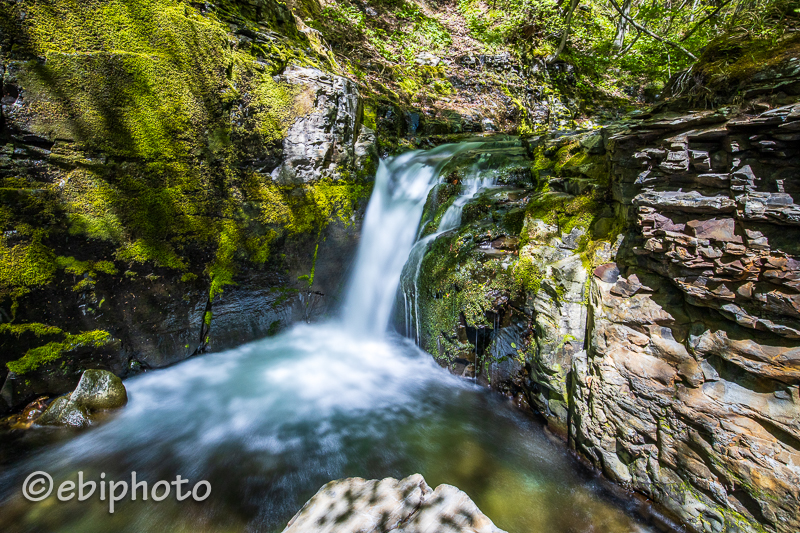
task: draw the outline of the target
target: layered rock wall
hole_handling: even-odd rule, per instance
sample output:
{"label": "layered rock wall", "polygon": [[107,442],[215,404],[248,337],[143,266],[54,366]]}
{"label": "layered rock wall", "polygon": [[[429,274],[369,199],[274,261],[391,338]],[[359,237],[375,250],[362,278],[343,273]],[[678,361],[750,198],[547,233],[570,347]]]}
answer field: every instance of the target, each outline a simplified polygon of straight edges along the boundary
{"label": "layered rock wall", "polygon": [[[612,479],[653,498],[695,531],[795,532],[800,528],[796,511],[800,498],[800,396],[798,392],[800,286],[800,258],[797,197],[800,167],[799,104],[700,111],[657,111],[597,132],[529,140],[528,147],[533,175],[481,196],[466,212],[463,227],[439,238],[423,262],[420,313],[436,322],[436,328],[423,329],[421,342],[444,366],[505,392],[544,415],[551,427],[566,437],[573,448]],[[524,210],[523,224],[515,227],[509,215]]]}

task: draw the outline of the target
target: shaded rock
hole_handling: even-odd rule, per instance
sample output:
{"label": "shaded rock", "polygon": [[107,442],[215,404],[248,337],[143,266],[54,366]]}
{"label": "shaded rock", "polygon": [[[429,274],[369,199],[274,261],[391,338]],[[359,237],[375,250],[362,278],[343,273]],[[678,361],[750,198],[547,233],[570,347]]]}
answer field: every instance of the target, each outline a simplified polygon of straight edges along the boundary
{"label": "shaded rock", "polygon": [[365,533],[394,531],[408,533],[435,533],[446,531],[469,533],[503,533],[477,507],[466,494],[455,487],[443,484],[432,490],[419,473],[402,479],[365,480],[361,478],[350,478],[333,481],[323,486],[288,523],[283,533]]}
{"label": "shaded rock", "polygon": [[451,485],[441,484],[423,502],[417,512],[397,529],[398,533],[437,533],[445,531],[472,533],[499,533],[503,531],[496,527],[488,517],[482,513],[466,493]]}

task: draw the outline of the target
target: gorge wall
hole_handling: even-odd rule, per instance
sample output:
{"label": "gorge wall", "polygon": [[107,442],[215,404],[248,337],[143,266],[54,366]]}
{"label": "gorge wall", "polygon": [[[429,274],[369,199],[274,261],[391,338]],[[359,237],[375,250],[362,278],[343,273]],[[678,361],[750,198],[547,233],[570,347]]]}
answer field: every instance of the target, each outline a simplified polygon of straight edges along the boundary
{"label": "gorge wall", "polygon": [[[659,502],[696,532],[797,532],[800,477],[800,286],[798,175],[800,168],[800,81],[796,48],[792,56],[762,71],[739,93],[739,103],[708,111],[679,96],[635,118],[591,132],[533,137],[524,142],[531,163],[515,163],[503,172],[502,187],[486,191],[464,210],[463,226],[436,239],[424,258],[417,285],[407,287],[407,300],[417,299],[418,342],[453,372],[494,387],[542,414],[552,429],[566,438],[572,448],[614,480]],[[459,188],[445,185],[430,200],[430,210],[441,213]]]}

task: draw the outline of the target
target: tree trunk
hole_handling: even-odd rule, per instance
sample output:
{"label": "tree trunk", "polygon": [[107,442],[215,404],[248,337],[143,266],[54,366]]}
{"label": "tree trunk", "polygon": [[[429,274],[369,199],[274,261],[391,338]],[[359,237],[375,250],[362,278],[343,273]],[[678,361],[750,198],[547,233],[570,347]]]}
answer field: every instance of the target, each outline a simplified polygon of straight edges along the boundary
{"label": "tree trunk", "polygon": [[631,6],[631,0],[624,0],[622,8],[624,15],[620,17],[617,27],[617,30],[613,45],[615,49],[619,50],[623,48],[626,33],[628,25],[628,20],[626,17],[630,14]]}
{"label": "tree trunk", "polygon": [[560,42],[558,47],[555,52],[551,57],[546,60],[547,63],[553,63],[557,59],[564,48],[570,31],[571,24],[571,20],[574,12],[578,4],[578,0],[571,0],[565,23],[565,28]]}

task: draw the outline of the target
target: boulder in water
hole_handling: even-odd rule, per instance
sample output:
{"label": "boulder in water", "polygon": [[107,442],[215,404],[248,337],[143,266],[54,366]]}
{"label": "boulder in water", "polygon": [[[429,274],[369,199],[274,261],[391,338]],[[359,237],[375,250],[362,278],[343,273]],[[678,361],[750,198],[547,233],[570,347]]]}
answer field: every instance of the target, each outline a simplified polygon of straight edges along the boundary
{"label": "boulder in water", "polygon": [[57,397],[35,422],[39,425],[52,426],[81,427],[89,426],[89,414],[86,409],[70,400],[70,395]]}
{"label": "boulder in water", "polygon": [[288,523],[284,533],[373,533],[393,531],[399,533],[437,533],[441,532],[466,533],[502,533],[487,516],[482,513],[468,495],[454,486],[442,484],[432,490],[419,473],[401,480],[387,478],[380,480],[365,480],[361,478],[350,478],[333,481],[323,486]]}
{"label": "boulder in water", "polygon": [[40,425],[83,427],[89,425],[93,414],[99,411],[119,408],[127,404],[127,395],[126,390],[120,378],[110,372],[103,370],[90,369],[84,372],[76,388],[71,394],[60,397],[53,401],[35,422]]}
{"label": "boulder in water", "polygon": [[120,378],[114,374],[105,370],[89,369],[84,372],[76,388],[70,395],[71,401],[90,410],[113,409],[124,406],[127,402],[127,395],[126,390]]}

